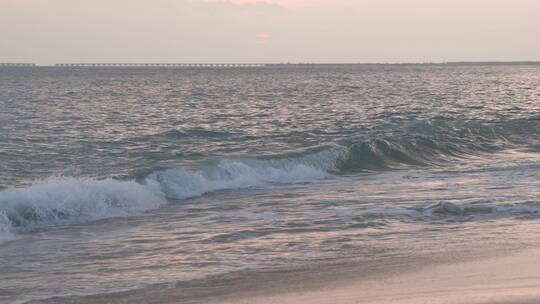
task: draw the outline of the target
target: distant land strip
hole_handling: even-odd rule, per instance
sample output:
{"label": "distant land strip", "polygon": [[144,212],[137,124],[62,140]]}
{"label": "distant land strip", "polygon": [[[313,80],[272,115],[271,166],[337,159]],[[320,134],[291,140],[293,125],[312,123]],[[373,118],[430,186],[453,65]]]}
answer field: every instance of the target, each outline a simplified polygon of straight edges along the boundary
{"label": "distant land strip", "polygon": [[182,68],[216,68],[265,67],[308,66],[348,66],[353,65],[370,66],[387,65],[391,66],[414,65],[448,65],[457,66],[480,65],[540,65],[540,61],[455,61],[451,62],[446,62],[406,63],[59,63],[52,65],[40,65],[33,63],[4,63],[0,62],[0,67],[47,67],[70,68],[117,67],[123,67],[127,68],[132,67],[159,67]]}

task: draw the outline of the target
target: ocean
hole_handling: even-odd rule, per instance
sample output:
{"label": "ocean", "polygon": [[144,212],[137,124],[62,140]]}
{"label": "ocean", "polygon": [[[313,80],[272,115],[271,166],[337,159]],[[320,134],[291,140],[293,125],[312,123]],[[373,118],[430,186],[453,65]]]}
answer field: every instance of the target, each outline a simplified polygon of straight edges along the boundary
{"label": "ocean", "polygon": [[0,303],[55,301],[109,294],[185,284],[202,288],[225,285],[234,274],[321,267],[343,263],[370,264],[385,258],[401,259],[445,254],[460,255],[522,249],[540,245],[540,65],[302,65],[231,68],[117,68],[0,67]]}

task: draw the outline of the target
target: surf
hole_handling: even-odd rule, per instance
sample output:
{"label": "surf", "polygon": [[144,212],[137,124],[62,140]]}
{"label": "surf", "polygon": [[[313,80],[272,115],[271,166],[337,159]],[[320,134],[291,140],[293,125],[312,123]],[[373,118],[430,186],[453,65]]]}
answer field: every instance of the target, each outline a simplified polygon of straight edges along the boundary
{"label": "surf", "polygon": [[[172,201],[179,201],[222,190],[261,188],[277,184],[308,183],[364,172],[449,167],[455,160],[492,153],[521,144],[505,137],[489,128],[463,129],[452,129],[445,125],[422,122],[409,128],[419,128],[424,131],[397,136],[379,136],[362,140],[350,140],[335,144],[324,145],[291,153],[265,156],[235,157],[202,161],[190,167],[184,166],[153,170],[144,177],[95,179],[80,177],[53,177],[36,181],[27,187],[0,190],[0,240],[11,240],[17,233],[50,226],[74,224],[114,217],[124,217],[155,209]],[[441,127],[447,129],[446,133],[439,132]]]}

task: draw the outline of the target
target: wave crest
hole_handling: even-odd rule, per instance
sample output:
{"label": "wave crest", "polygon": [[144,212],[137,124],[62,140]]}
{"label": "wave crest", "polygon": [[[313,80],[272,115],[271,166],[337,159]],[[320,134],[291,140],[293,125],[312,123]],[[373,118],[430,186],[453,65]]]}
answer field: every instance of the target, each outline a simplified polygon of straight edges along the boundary
{"label": "wave crest", "polygon": [[[487,127],[472,129],[467,126],[460,128],[430,122],[415,125],[406,130],[419,129],[424,131],[410,134],[374,137],[366,140],[339,145],[327,146],[299,153],[269,157],[226,159],[200,164],[193,169],[177,168],[155,171],[144,177],[141,182],[110,179],[100,180],[69,178],[53,178],[38,182],[29,187],[0,190],[0,242],[4,239],[10,239],[13,232],[28,230],[38,227],[75,223],[112,217],[124,216],[157,208],[169,199],[181,200],[220,190],[259,187],[274,183],[289,183],[308,182],[364,170],[385,170],[427,166],[439,166],[453,159],[495,151],[511,144],[496,130]],[[459,209],[445,204],[434,206],[425,211],[435,214],[446,213],[464,214],[489,210]],[[446,133],[438,131],[444,127]]]}
{"label": "wave crest", "polygon": [[165,202],[161,194],[141,184],[131,181],[78,179],[72,178],[52,178],[35,183],[31,186],[26,188],[8,189],[0,192],[0,238],[8,238],[14,230],[23,231],[48,226],[77,223],[94,220],[128,215],[143,211],[154,209]]}
{"label": "wave crest", "polygon": [[212,191],[231,189],[238,189],[261,186],[270,183],[293,183],[306,182],[323,179],[329,177],[329,172],[334,168],[337,160],[346,154],[346,150],[342,147],[337,147],[302,156],[267,159],[252,159],[222,160],[214,164],[205,166],[197,170],[189,170],[178,168],[155,172],[144,181],[148,184],[158,185],[161,192],[165,193],[168,198],[175,199],[183,199],[198,196]]}
{"label": "wave crest", "polygon": [[223,160],[194,169],[177,168],[153,172],[140,183],[133,181],[124,181],[112,179],[100,180],[68,178],[52,178],[34,183],[32,186],[24,188],[13,188],[0,191],[0,241],[10,239],[13,232],[26,231],[41,227],[78,223],[106,218],[126,216],[154,209],[165,203],[167,198],[177,200],[199,196],[209,192],[228,189],[239,189],[262,186],[271,183],[286,183],[307,182],[327,178],[337,158],[344,154],[345,149],[337,147],[302,156],[264,159],[249,159]]}

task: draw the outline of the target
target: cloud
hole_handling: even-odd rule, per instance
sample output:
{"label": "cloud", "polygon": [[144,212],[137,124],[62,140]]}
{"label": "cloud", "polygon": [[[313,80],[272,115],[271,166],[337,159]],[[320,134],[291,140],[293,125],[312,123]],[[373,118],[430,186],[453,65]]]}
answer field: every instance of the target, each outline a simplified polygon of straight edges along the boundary
{"label": "cloud", "polygon": [[271,35],[267,33],[259,33],[255,35],[255,43],[261,45],[266,45],[270,43],[270,39]]}
{"label": "cloud", "polygon": [[336,0],[332,1],[324,0],[230,0],[230,2],[238,5],[259,4],[264,3],[272,5],[276,5],[289,8],[294,8],[317,7],[336,7],[349,6],[355,3],[355,1],[347,0]]}

